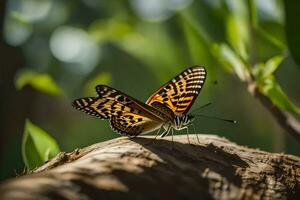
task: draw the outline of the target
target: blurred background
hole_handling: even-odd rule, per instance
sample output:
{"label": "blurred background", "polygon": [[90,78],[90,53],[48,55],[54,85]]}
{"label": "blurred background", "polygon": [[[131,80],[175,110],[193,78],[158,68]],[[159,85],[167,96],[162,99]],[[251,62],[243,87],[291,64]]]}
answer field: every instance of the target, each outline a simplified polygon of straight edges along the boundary
{"label": "blurred background", "polygon": [[[56,151],[69,151],[120,136],[110,129],[108,121],[103,121],[72,109],[71,102],[76,98],[96,95],[94,88],[98,84],[108,84],[144,102],[149,96],[164,83],[189,66],[197,64],[204,65],[208,71],[208,78],[192,110],[211,101],[212,105],[199,112],[203,114],[238,120],[238,124],[234,125],[210,119],[201,118],[195,122],[197,132],[223,136],[238,144],[273,152],[283,152],[300,156],[300,144],[280,127],[275,119],[259,101],[247,91],[247,78],[250,73],[254,74],[256,83],[264,94],[279,108],[299,118],[300,112],[300,89],[299,46],[299,17],[295,17],[298,7],[288,5],[282,0],[246,0],[242,1],[228,0],[117,0],[112,1],[96,0],[9,0],[0,2],[1,28],[1,75],[0,83],[1,89],[0,180],[22,173],[25,167],[23,159],[30,150],[32,143],[47,134],[48,143],[54,144]],[[25,132],[38,133],[30,139],[24,139]]]}

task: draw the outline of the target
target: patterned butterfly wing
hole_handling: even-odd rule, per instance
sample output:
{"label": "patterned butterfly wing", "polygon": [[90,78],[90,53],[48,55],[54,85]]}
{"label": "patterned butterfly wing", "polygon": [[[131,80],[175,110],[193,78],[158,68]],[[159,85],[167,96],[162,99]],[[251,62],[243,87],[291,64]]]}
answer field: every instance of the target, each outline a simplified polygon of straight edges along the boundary
{"label": "patterned butterfly wing", "polygon": [[95,88],[98,94],[98,97],[90,97],[78,99],[73,102],[73,106],[77,109],[85,112],[91,115],[98,117],[102,119],[110,119],[110,123],[113,130],[124,135],[134,136],[140,134],[149,132],[160,127],[162,123],[166,120],[164,115],[152,107],[141,102],[119,91],[104,85],[99,85]]}
{"label": "patterned butterfly wing", "polygon": [[200,66],[194,66],[185,70],[179,74],[174,78],[161,87],[151,96],[149,98],[146,102],[146,104],[151,105],[157,104],[157,102],[162,104],[166,106],[172,110],[175,114],[179,115],[186,114],[189,110],[195,100],[200,92],[200,91],[204,84],[206,77],[206,71],[204,67]]}

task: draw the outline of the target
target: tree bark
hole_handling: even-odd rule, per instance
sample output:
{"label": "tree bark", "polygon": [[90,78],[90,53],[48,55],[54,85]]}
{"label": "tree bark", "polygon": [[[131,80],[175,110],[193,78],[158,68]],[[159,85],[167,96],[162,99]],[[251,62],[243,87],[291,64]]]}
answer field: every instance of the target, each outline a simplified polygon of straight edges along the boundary
{"label": "tree bark", "polygon": [[189,135],[191,144],[189,144],[186,136],[174,136],[173,149],[171,137],[166,137],[149,144],[153,137],[144,137],[130,138],[122,137],[100,143],[68,153],[61,153],[51,160],[29,174],[5,181],[0,186],[0,199],[85,199],[206,199],[300,199],[300,158],[295,156],[282,154],[270,153],[237,145],[224,138],[212,135],[199,135],[199,143],[195,135]]}

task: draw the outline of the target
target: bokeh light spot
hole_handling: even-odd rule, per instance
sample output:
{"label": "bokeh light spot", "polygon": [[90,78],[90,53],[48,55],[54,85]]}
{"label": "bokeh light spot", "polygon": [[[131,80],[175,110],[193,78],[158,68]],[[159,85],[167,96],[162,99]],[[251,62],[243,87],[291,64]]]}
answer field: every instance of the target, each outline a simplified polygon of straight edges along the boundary
{"label": "bokeh light spot", "polygon": [[55,30],[52,35],[50,41],[50,47],[51,51],[55,57],[61,61],[68,63],[73,63],[73,70],[77,70],[81,73],[87,73],[91,71],[97,64],[99,60],[100,55],[100,51],[99,47],[96,42],[92,40],[90,36],[85,31],[78,28],[67,26],[62,26]]}
{"label": "bokeh light spot", "polygon": [[130,2],[133,9],[139,17],[145,20],[150,21],[157,22],[165,20],[172,16],[175,10],[180,10],[185,8],[190,5],[193,1],[194,0],[167,0],[163,1],[157,0],[131,0]]}

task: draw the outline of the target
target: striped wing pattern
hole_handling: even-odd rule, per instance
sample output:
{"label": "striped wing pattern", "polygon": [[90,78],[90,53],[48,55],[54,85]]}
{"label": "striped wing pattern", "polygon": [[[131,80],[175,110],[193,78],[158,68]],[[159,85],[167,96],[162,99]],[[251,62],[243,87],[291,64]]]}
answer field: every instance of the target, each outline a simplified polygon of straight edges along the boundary
{"label": "striped wing pattern", "polygon": [[74,100],[72,105],[77,109],[102,119],[109,119],[113,130],[123,135],[134,136],[144,133],[150,132],[160,127],[167,122],[173,120],[175,115],[181,115],[187,113],[190,108],[197,97],[205,81],[206,75],[206,71],[204,67],[199,66],[195,66],[185,70],[160,88],[147,100],[146,104],[115,89],[104,85],[96,85],[97,97],[87,97]]}
{"label": "striped wing pattern", "polygon": [[110,123],[113,130],[114,130],[121,134],[132,136],[149,131],[158,126],[164,121],[163,115],[159,115],[159,112],[155,109],[133,98],[126,95],[121,92],[107,86],[99,85],[95,88],[98,94],[98,97],[89,97],[78,99],[73,102],[73,106],[77,109],[85,112],[89,114],[100,118],[101,119],[110,119]]}
{"label": "striped wing pattern", "polygon": [[151,105],[157,104],[157,102],[162,104],[166,106],[172,110],[175,114],[180,115],[187,113],[203,87],[206,77],[206,71],[204,67],[200,66],[194,66],[187,69],[168,82],[160,88],[147,100],[146,104]]}

